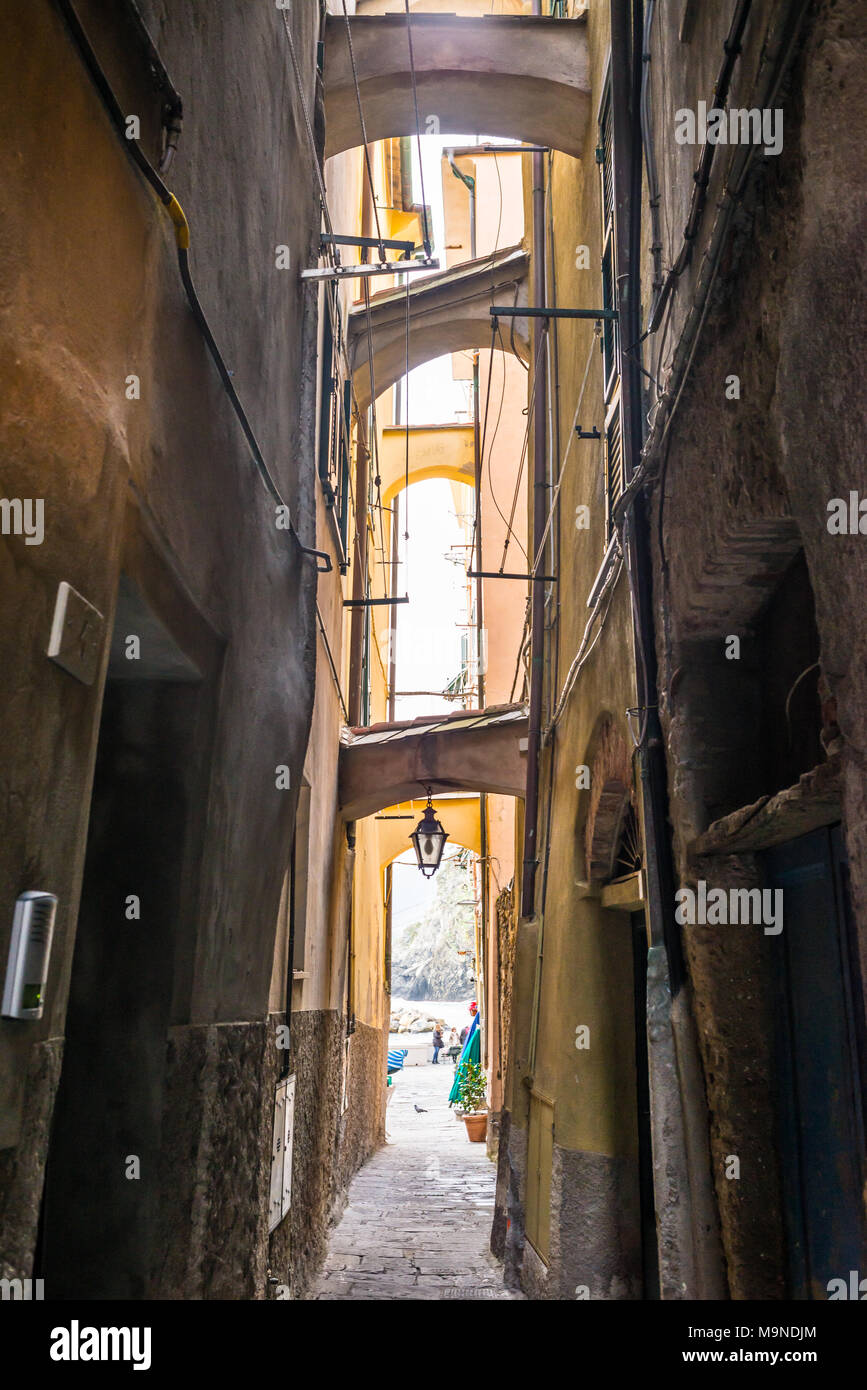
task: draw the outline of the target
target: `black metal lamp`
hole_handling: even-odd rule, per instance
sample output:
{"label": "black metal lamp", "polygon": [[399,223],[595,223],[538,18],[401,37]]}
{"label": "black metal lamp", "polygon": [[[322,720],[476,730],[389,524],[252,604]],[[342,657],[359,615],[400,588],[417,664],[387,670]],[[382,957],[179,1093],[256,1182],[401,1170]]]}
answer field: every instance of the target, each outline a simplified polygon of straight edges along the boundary
{"label": "black metal lamp", "polygon": [[440,866],[447,835],[439,821],[435,818],[430,789],[428,787],[428,800],[423,817],[410,837],[413,843],[417,858],[419,869],[426,878],[432,877]]}

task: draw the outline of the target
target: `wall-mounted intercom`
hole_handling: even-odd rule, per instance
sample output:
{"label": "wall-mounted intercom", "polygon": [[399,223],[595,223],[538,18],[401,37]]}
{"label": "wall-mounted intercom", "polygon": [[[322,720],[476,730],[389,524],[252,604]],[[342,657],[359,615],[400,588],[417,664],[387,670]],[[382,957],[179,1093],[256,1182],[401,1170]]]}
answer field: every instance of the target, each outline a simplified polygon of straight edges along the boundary
{"label": "wall-mounted intercom", "polygon": [[16,901],[2,1003],[2,1017],[33,1020],[42,1018],[45,989],[58,899],[54,894],[40,891],[26,891]]}

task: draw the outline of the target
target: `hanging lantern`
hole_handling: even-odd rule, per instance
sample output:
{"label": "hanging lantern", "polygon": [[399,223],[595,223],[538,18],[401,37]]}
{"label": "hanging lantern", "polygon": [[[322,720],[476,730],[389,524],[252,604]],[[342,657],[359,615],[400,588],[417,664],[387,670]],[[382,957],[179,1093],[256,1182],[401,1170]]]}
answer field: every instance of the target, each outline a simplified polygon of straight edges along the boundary
{"label": "hanging lantern", "polygon": [[448,835],[435,817],[430,788],[428,788],[428,800],[424,815],[411,836],[416,854],[419,868],[426,878],[432,877],[439,867]]}

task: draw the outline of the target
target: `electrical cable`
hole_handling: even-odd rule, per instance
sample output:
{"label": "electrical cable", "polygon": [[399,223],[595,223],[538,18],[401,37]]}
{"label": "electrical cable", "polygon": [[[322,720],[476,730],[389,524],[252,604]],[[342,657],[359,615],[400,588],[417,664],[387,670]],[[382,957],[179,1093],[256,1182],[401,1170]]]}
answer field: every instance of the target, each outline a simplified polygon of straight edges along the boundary
{"label": "electrical cable", "polygon": [[405,0],[405,8],[407,36],[414,108],[422,203],[424,248],[426,258],[431,259],[431,242],[429,230],[428,213],[425,191],[417,85],[414,59],[411,18],[409,0]]}
{"label": "electrical cable", "polygon": [[[561,692],[546,731],[546,739],[549,732],[559,722],[569,696],[580,672],[589,657],[601,635],[612,599],[615,586],[623,565],[623,558],[619,556],[598,596],[587,622],[578,651],[572,661]],[[596,621],[601,615],[601,620],[597,632],[589,646],[587,645],[590,633]],[[607,599],[604,612],[600,605]]]}
{"label": "electrical cable", "polygon": [[[307,136],[320,193],[322,211],[330,237],[334,238],[334,231],[328,206],[323,172],[320,163],[299,65],[288,10],[281,7],[282,17],[288,45]],[[329,250],[335,265],[340,263],[339,253],[333,240],[329,244]]]}
{"label": "electrical cable", "polygon": [[510,541],[513,537],[529,568],[529,557],[525,548],[517,537],[512,527],[519,494],[520,484],[527,455],[538,374],[539,364],[547,335],[547,324],[539,332],[530,395],[527,410],[527,424],[524,436],[510,515],[508,521],[495,503],[497,510],[507,526],[507,535],[499,568],[501,574],[504,570]]}
{"label": "electrical cable", "polygon": [[509,703],[514,702],[518,673],[520,669],[522,657],[526,647],[529,628],[529,619],[530,601],[528,597],[525,604],[525,618],[521,637],[519,641],[518,655],[516,661],[516,667],[510,692]]}
{"label": "electrical cable", "polygon": [[405,447],[405,487],[404,510],[404,541],[408,543],[409,537],[408,507],[410,438],[409,388],[410,338],[410,287],[411,279],[409,275],[405,274],[405,377],[404,405],[406,420]]}
{"label": "electrical cable", "polygon": [[127,138],[126,119],[85,31],[70,0],[56,0],[73,39],[125,151],[165,207],[174,226],[180,275],[188,302],[222,382],[251,451],[260,478],[269,494],[285,512],[290,524],[285,528],[303,554],[316,559],[318,572],[331,572],[331,560],[328,553],[305,547],[291,520],[291,514],[267,465],[222,355],[211,330],[193,283],[189,263],[190,227],[180,204],[144,155],[137,141]]}
{"label": "electrical cable", "polygon": [[379,453],[379,437],[376,413],[376,400],[377,396],[375,379],[372,328],[369,287],[366,278],[362,284],[366,323],[370,393],[371,431],[373,443],[374,481],[378,503],[382,556],[386,558],[382,513],[380,460]]}
{"label": "electrical cable", "polygon": [[345,724],[349,725],[349,717],[339,678],[321,611],[317,599],[316,604],[316,612],[320,633],[324,643],[333,681],[337,692]]}
{"label": "electrical cable", "polygon": [[[484,452],[487,429],[488,413],[491,388],[494,344],[496,333],[496,323],[492,320],[492,337],[490,353],[488,377],[479,455],[480,461],[484,460]],[[481,500],[478,494],[475,502],[473,531],[471,545],[471,553],[475,554],[480,514]]]}
{"label": "electrical cable", "polygon": [[[324,178],[306,98],[288,12],[282,9],[283,22],[309,149],[320,193],[321,210],[330,239],[325,248],[325,254],[335,268],[340,265],[340,254],[334,239],[334,229],[328,204]],[[344,360],[351,398],[355,407],[356,423],[360,438],[366,449],[367,443],[362,414],[354,387],[352,366],[343,334],[342,321],[331,296],[326,293],[326,299],[332,330],[332,338]],[[344,413],[341,406],[340,412],[347,458],[351,458],[351,445]],[[351,474],[350,468],[350,492],[352,495]],[[357,546],[357,535],[352,542]]]}
{"label": "electrical cable", "polygon": [[387,260],[382,234],[374,184],[367,135],[354,52],[349,15],[347,9],[346,0],[342,0],[342,6],[357,106],[367,177],[375,220],[380,256],[380,264],[384,264]]}
{"label": "electrical cable", "polygon": [[532,575],[536,574],[542,559],[542,555],[547,537],[558,502],[566,467],[576,433],[578,418],[582,405],[591,365],[599,335],[598,323],[591,342],[567,444],[543,531],[538,551],[532,566]]}

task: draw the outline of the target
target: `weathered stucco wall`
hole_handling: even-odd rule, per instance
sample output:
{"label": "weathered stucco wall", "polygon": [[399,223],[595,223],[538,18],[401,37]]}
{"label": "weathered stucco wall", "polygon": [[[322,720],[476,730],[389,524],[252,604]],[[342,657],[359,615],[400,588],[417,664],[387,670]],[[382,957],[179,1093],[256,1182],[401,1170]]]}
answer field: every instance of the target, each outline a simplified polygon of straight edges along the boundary
{"label": "weathered stucco wall", "polygon": [[[231,1019],[239,1034],[264,1029],[277,911],[313,697],[313,569],[281,531],[182,292],[169,220],[126,158],[54,5],[41,0],[2,19],[3,241],[9,249],[0,318],[3,496],[45,499],[45,540],[36,547],[13,535],[1,539],[0,692],[7,752],[2,769],[3,834],[0,838],[0,956],[5,960],[14,899],[24,888],[48,888],[60,898],[44,1020],[0,1025],[0,1162],[4,1271],[28,1275],[36,1231],[46,1130],[57,1066],[30,1065],[32,1048],[57,1059],[63,1037],[103,682],[119,572],[131,563],[128,507],[159,561],[143,592],[151,605],[175,585],[223,657],[203,682],[211,717],[209,748],[190,748],[204,774],[202,796],[188,809],[187,835],[199,838],[200,854],[184,886],[187,929],[175,944],[173,1024],[197,1030]],[[201,11],[146,3],[141,6],[186,105],[184,131],[170,179],[192,226],[191,263],[199,294],[265,453],[302,536],[313,542],[313,301],[298,285],[316,219],[310,158],[292,91],[280,11],[231,3]],[[228,1142],[262,1106],[262,1040],[226,1045],[227,1090],[215,1089],[196,1129],[190,1114],[178,1133],[174,1103],[187,1104],[195,1043],[178,1047],[167,1073],[166,1161],[182,1163],[222,1119]],[[190,1227],[166,1228],[177,1243],[165,1253],[173,1277],[214,1296],[239,1296],[259,1281],[263,1239],[247,1222],[223,1240],[223,1275],[208,1273],[212,1213],[197,1214],[199,1249],[183,1255]],[[58,581],[67,580],[106,616],[98,677],[85,687],[44,657]],[[145,151],[153,157],[157,104],[118,12],[82,0],[81,15],[125,110],[141,112]],[[311,81],[317,12],[313,4],[292,15]],[[145,905],[140,922],[125,921],[118,902],[118,930],[147,931],[147,885],[131,884]],[[293,271],[275,268],[276,245],[289,245]],[[276,790],[276,765],[291,769],[292,791]],[[169,625],[183,648],[185,627],[168,601]],[[268,1182],[251,1148],[246,1177]],[[125,398],[128,375],[140,377],[140,400]]]}
{"label": "weathered stucco wall", "polygon": [[[577,767],[593,763],[601,719],[612,719],[626,747],[629,743],[624,711],[635,703],[630,609],[624,574],[620,576],[600,639],[585,666],[541,763],[539,870],[537,876],[537,913],[545,918],[533,1090],[553,1101],[550,1205],[534,1247],[524,1240],[528,1111],[524,1079],[528,1077],[538,923],[520,925],[517,938],[508,1113],[501,1136],[498,1221],[510,1221],[504,1245],[510,1280],[520,1278],[529,1295],[540,1298],[574,1298],[577,1284],[588,1286],[592,1298],[635,1298],[640,1290],[632,957],[629,917],[601,909],[598,892],[588,897],[584,842],[590,796],[577,786]],[[546,667],[544,724],[550,718],[587,623],[586,601],[602,561],[607,541],[601,445],[573,439],[559,503],[557,583],[548,611],[553,633]],[[601,294],[598,270],[579,268],[576,242],[589,247],[589,266],[598,268],[601,252],[595,119],[581,161],[555,154],[551,171],[550,215],[554,231],[554,263],[550,275],[560,306],[595,307]],[[600,360],[592,324],[563,320],[556,325],[559,386],[551,452],[554,480],[559,474],[589,356],[590,370],[578,420],[584,430],[605,425]],[[587,26],[595,113],[608,47],[607,6],[591,8]],[[589,1047],[576,1049],[576,1029],[589,1028]],[[589,528],[577,528],[578,507],[589,508]],[[525,224],[532,228],[532,207],[525,201]],[[540,1258],[539,1234],[547,1247]]]}
{"label": "weathered stucco wall", "polygon": [[[772,687],[760,668],[767,637],[758,620],[786,566],[802,544],[815,603],[821,663],[844,733],[842,814],[850,858],[854,906],[864,952],[867,893],[864,781],[867,748],[864,626],[859,622],[866,565],[862,537],[828,535],[827,503],[859,487],[865,405],[856,345],[863,339],[864,301],[859,292],[866,191],[859,149],[867,105],[867,84],[855,55],[865,41],[864,6],[845,3],[809,5],[790,79],[776,99],[784,111],[784,146],[779,157],[759,160],[718,274],[712,304],[672,431],[664,487],[657,490],[653,531],[664,543],[656,555],[657,634],[678,872],[686,882],[701,876],[725,886],[759,881],[749,856],[690,865],[687,846],[712,820],[777,789],[760,783],[766,748],[757,740]],[[684,929],[711,1116],[713,1164],[731,1295],[740,1298],[780,1298],[784,1288],[771,1017],[771,985],[780,945],[756,929],[697,927]],[[721,58],[720,16],[706,14],[685,53],[663,11],[659,59],[654,58],[661,173],[673,193],[669,229],[681,228],[696,153],[670,141],[674,111],[708,95],[709,78]],[[784,6],[755,5],[733,90],[732,105],[749,106],[759,46],[772,16]],[[772,653],[779,673],[796,662],[785,688],[811,657],[794,661],[799,644],[809,639],[810,594],[800,600],[788,645]],[[677,293],[675,329],[691,299],[702,258],[697,254]],[[725,1181],[725,1155],[735,1153],[749,1169],[749,1181]],[[714,174],[700,246],[709,229],[725,157]],[[742,661],[725,659],[726,635],[741,635]],[[740,380],[740,400],[726,400],[724,387],[732,373]]]}

